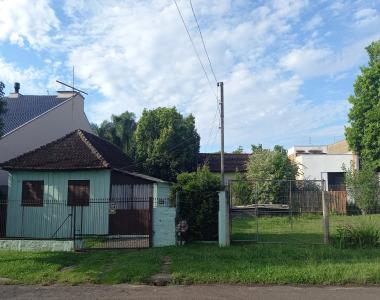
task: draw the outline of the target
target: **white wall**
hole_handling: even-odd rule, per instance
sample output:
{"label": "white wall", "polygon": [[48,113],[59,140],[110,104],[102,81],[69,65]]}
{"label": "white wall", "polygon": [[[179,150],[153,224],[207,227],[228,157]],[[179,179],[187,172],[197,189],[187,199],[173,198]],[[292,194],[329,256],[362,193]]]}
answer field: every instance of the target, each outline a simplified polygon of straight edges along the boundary
{"label": "white wall", "polygon": [[321,180],[321,173],[323,179],[327,180],[327,174],[324,172],[343,172],[342,168],[344,164],[348,169],[350,166],[352,161],[354,161],[354,156],[351,154],[323,154],[321,155],[310,154],[306,155],[298,155],[295,159],[299,166],[300,174],[297,179],[303,180],[304,179],[317,180]]}
{"label": "white wall", "polygon": [[[8,160],[39,147],[45,144],[55,140],[79,128],[89,132],[91,132],[91,127],[84,113],[84,99],[79,95],[78,95],[45,114],[25,125],[6,135],[0,139],[0,163]],[[0,185],[7,185],[8,172],[0,170]]]}

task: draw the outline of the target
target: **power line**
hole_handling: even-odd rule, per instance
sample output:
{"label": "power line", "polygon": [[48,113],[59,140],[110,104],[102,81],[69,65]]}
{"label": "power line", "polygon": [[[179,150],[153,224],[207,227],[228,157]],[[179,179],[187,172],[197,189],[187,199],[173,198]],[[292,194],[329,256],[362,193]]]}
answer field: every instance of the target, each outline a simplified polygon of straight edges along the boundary
{"label": "power line", "polygon": [[215,112],[212,123],[211,124],[209,133],[207,137],[207,141],[205,147],[205,149],[208,149],[210,145],[211,138],[213,135],[214,130],[214,126],[212,125],[215,125],[216,118],[218,114],[218,109],[216,109]]}
{"label": "power line", "polygon": [[217,84],[218,80],[217,79],[209,56],[208,53],[204,40],[201,30],[200,26],[197,19],[194,8],[193,9],[192,1],[190,0],[190,4],[194,18],[196,22],[201,39],[203,46],[205,52],[209,63],[210,68],[214,78],[214,79]]}
{"label": "power line", "polygon": [[217,96],[212,85],[206,70],[203,64],[199,54],[197,50],[188,28],[185,21],[180,9],[176,1],[177,0],[173,0],[173,2],[174,2],[181,19],[189,38],[192,45],[194,51],[200,63],[206,78],[211,89],[216,99],[218,100]]}

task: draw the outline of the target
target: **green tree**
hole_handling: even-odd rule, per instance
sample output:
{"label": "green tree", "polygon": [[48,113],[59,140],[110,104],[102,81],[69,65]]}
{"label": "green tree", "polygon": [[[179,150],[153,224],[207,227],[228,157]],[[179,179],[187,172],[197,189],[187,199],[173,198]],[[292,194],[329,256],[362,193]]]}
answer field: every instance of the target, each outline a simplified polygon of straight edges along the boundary
{"label": "green tree", "polygon": [[361,211],[363,215],[376,212],[380,205],[379,180],[376,173],[371,165],[364,164],[360,170],[357,170],[351,165],[349,169],[343,166],[343,170],[345,174],[346,187],[348,194],[350,202],[351,200]]}
{"label": "green tree", "polygon": [[243,205],[252,204],[253,202],[252,198],[253,192],[253,187],[251,181],[247,181],[246,177],[241,173],[237,171],[236,174],[235,179],[230,183],[230,187],[232,200],[232,204],[235,205]]}
{"label": "green tree", "polygon": [[186,172],[182,173],[177,176],[177,181],[173,186],[171,192],[171,200],[178,199],[177,207],[178,211],[178,215],[177,216],[179,221],[185,220],[189,226],[187,236],[187,240],[216,240],[218,233],[218,192],[220,189],[220,177],[210,172],[208,166],[204,166],[196,171],[190,173]]}
{"label": "green tree", "polygon": [[369,56],[368,66],[361,67],[361,73],[356,79],[354,86],[354,95],[351,95],[348,100],[352,106],[348,115],[349,125],[345,131],[347,141],[351,149],[357,153],[361,158],[364,163],[380,165],[380,78],[380,40],[373,43],[366,48]]}
{"label": "green tree", "polygon": [[5,111],[5,102],[3,101],[4,95],[4,90],[5,86],[3,82],[0,81],[0,137],[1,137],[3,133],[3,129],[4,125],[2,119],[2,115]]}
{"label": "green tree", "polygon": [[258,201],[261,203],[280,202],[279,198],[282,192],[289,188],[288,183],[283,180],[295,180],[298,173],[298,165],[288,158],[286,150],[282,146],[276,145],[273,150],[268,149],[264,149],[261,145],[257,146],[252,145],[253,152],[249,159],[247,167],[247,179],[257,181],[254,188],[257,189]]}
{"label": "green tree", "polygon": [[150,110],[144,110],[138,123],[135,135],[135,157],[147,174],[170,181],[174,181],[179,173],[186,171],[192,171],[196,169],[200,138],[195,128],[195,120],[193,116],[184,117],[174,108],[160,108]]}
{"label": "green tree", "polygon": [[231,152],[234,154],[240,154],[244,153],[244,150],[242,146],[237,146],[239,147],[235,150]]}
{"label": "green tree", "polygon": [[134,151],[134,135],[137,125],[135,119],[135,114],[127,111],[119,115],[111,115],[111,121],[104,120],[99,126],[95,124],[91,124],[93,131],[99,136],[107,140],[117,146],[121,149],[127,154],[132,156]]}

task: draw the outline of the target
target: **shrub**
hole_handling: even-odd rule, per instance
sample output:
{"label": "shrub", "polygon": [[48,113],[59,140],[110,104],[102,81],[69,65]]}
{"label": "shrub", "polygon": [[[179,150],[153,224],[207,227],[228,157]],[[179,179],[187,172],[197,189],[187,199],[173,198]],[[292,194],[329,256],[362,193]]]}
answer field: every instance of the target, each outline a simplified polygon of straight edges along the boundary
{"label": "shrub", "polygon": [[242,173],[237,172],[236,175],[235,180],[231,182],[230,186],[232,195],[232,201],[233,205],[244,205],[251,204],[255,201],[252,198],[253,188],[251,183],[245,179],[244,175],[240,174]]}
{"label": "shrub", "polygon": [[336,235],[334,239],[335,245],[340,248],[371,248],[380,246],[380,229],[373,224],[369,223],[365,223],[358,225],[352,225],[348,224],[340,226],[338,226]]}
{"label": "shrub", "polygon": [[352,165],[348,170],[344,166],[343,169],[346,173],[345,178],[348,196],[350,201],[353,201],[361,211],[363,215],[373,213],[379,208],[379,195],[380,197],[379,188],[379,183],[377,175],[372,167],[365,164],[360,170],[355,170]]}
{"label": "shrub", "polygon": [[186,220],[188,226],[188,230],[186,236],[186,240],[216,240],[218,233],[218,192],[220,189],[220,177],[210,172],[208,167],[204,166],[195,172],[189,173],[188,172],[182,173],[177,176],[177,181],[173,186],[171,193],[171,198],[173,202],[177,193],[178,197],[178,216],[178,221]]}

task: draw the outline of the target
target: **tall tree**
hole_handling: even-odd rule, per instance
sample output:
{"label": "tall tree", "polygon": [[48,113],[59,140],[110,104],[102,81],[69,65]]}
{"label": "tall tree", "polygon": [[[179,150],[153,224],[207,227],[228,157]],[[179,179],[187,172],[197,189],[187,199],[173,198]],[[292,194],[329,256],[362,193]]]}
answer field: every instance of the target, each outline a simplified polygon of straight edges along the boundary
{"label": "tall tree", "polygon": [[241,145],[239,146],[238,147],[238,148],[232,151],[232,154],[240,154],[244,153],[244,149]]}
{"label": "tall tree", "polygon": [[348,100],[352,106],[348,115],[349,125],[345,131],[347,141],[351,149],[360,156],[363,163],[378,166],[380,166],[380,77],[380,40],[373,43],[366,48],[369,58],[368,66],[361,67],[361,72],[356,79],[354,86],[354,95],[351,95]]}
{"label": "tall tree", "polygon": [[124,151],[127,155],[133,155],[134,148],[134,144],[133,140],[135,131],[137,126],[135,119],[135,114],[127,111],[119,115],[111,115],[111,121],[106,120],[102,122],[100,126],[98,126],[95,124],[91,124],[92,128],[97,135],[105,139],[114,144]]}
{"label": "tall tree", "polygon": [[2,119],[2,115],[5,111],[5,102],[3,101],[4,95],[4,90],[5,86],[3,82],[0,81],[0,139],[3,133],[3,129],[4,125]]}
{"label": "tall tree", "polygon": [[153,176],[172,181],[176,179],[177,174],[186,171],[192,171],[196,169],[197,161],[197,157],[199,150],[200,138],[195,128],[195,118],[191,115],[184,117],[174,108],[160,108],[150,110],[144,110],[138,124],[135,136],[135,158],[142,166],[145,172]]}
{"label": "tall tree", "polygon": [[255,187],[258,193],[259,201],[264,203],[273,202],[278,202],[281,194],[288,184],[282,180],[295,180],[298,172],[298,165],[288,158],[286,150],[282,146],[276,145],[273,150],[265,149],[260,145],[256,146],[252,144],[252,155],[251,155],[247,165],[247,179],[258,181]]}

